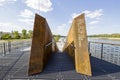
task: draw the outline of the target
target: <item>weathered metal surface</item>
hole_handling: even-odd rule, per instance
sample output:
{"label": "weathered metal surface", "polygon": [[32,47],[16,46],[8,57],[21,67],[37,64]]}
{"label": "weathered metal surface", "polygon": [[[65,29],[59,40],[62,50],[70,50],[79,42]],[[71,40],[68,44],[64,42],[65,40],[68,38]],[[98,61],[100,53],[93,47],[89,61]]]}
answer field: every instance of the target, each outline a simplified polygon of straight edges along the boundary
{"label": "weathered metal surface", "polygon": [[66,41],[66,43],[63,49],[65,50],[63,51],[67,51],[72,58],[74,59],[75,63],[76,70],[79,74],[80,73],[88,75],[92,76],[90,75],[92,75],[91,73],[91,69],[89,57],[88,48],[88,43],[87,39],[86,26],[85,21],[84,14],[81,14],[81,15],[75,18],[74,19],[72,23],[72,25],[68,34]]}
{"label": "weathered metal surface", "polygon": [[[29,64],[28,75],[35,74],[41,72],[42,72],[42,71],[44,67],[47,62],[47,61],[49,58],[51,53],[53,52],[53,45],[52,47],[53,44],[48,45],[50,46],[45,46],[48,44],[51,42],[52,42],[53,39],[51,31],[47,23],[46,19],[41,16],[40,17],[37,13],[35,16],[34,28],[33,33],[32,43],[31,50],[31,52]],[[58,47],[55,45],[54,47],[56,47],[55,49],[57,50],[56,48]],[[53,43],[55,44],[57,43]]]}

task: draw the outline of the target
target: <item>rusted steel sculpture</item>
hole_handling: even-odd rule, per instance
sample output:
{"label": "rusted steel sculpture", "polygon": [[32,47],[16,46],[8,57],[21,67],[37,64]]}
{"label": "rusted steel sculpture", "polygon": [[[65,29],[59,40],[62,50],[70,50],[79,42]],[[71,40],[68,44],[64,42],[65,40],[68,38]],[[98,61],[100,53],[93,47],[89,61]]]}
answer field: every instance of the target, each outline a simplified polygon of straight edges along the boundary
{"label": "rusted steel sculpture", "polygon": [[74,19],[71,26],[70,30],[67,37],[66,42],[64,46],[63,51],[66,51],[73,59],[75,63],[75,67],[77,72],[80,73],[85,74],[90,76],[92,75],[91,71],[90,58],[89,60],[88,45],[87,36],[86,27],[84,14],[79,15],[78,17],[74,18]]}
{"label": "rusted steel sculpture", "polygon": [[40,17],[37,13],[35,16],[34,26],[33,35],[32,42],[31,51],[29,65],[28,71],[28,75],[30,75],[42,72],[43,69],[45,65],[51,54],[52,53],[58,50],[58,48],[55,42],[54,41],[51,31],[47,23],[46,19],[41,16]]}

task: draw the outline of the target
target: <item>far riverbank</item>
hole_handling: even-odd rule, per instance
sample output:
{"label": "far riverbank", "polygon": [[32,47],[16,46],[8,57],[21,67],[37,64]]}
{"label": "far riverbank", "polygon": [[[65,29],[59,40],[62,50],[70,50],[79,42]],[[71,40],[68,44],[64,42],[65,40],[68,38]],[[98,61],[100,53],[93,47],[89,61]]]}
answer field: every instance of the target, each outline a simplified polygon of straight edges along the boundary
{"label": "far riverbank", "polygon": [[12,42],[23,41],[30,41],[32,39],[12,39],[10,40],[0,40],[0,42],[8,42],[8,41]]}
{"label": "far riverbank", "polygon": [[111,40],[116,40],[120,41],[120,38],[112,38],[100,37],[89,37],[87,38],[96,39],[100,39]]}

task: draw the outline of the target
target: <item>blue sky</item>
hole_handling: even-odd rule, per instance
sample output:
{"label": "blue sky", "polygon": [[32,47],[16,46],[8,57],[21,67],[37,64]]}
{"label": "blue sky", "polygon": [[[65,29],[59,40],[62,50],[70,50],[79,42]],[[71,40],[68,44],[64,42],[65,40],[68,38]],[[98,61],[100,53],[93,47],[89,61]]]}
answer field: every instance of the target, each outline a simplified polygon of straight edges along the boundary
{"label": "blue sky", "polygon": [[18,30],[20,33],[22,29],[32,30],[33,28],[34,16],[36,12],[46,18],[51,29],[53,33],[54,34],[67,35],[68,32],[71,25],[72,19],[78,15],[82,13],[85,13],[86,20],[87,32],[88,35],[95,34],[104,34],[109,33],[107,34],[116,33],[120,33],[120,9],[119,11],[120,5],[119,6],[120,0],[91,0],[87,1],[83,0],[0,0],[0,31],[10,32],[13,30]]}

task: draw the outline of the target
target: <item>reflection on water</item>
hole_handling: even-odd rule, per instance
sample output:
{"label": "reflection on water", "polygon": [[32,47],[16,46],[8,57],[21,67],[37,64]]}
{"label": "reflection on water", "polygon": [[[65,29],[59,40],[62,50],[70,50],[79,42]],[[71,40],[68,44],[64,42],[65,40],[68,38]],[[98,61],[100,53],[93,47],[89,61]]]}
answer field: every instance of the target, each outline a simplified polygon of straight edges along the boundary
{"label": "reflection on water", "polygon": [[97,42],[109,43],[116,44],[120,44],[120,40],[114,40],[104,39],[100,39],[88,38],[88,41]]}
{"label": "reflection on water", "polygon": [[[113,44],[120,44],[120,41],[107,40],[95,39],[89,39],[88,38],[89,42],[102,42],[103,43],[103,51],[102,48],[102,44],[100,43],[90,43],[90,50],[91,55],[100,59],[102,59],[109,62],[119,65],[120,65],[120,45],[110,45]],[[105,43],[112,43],[110,44],[104,44]]]}

